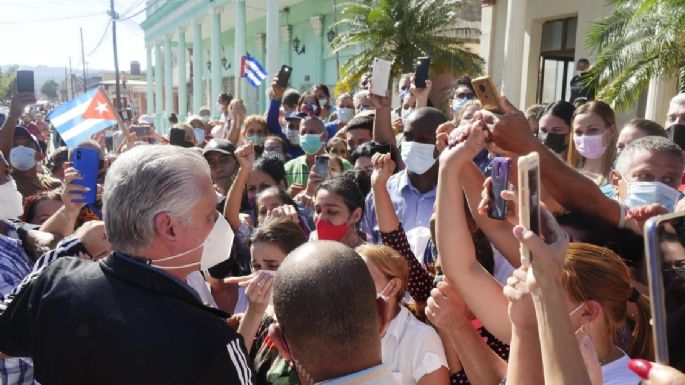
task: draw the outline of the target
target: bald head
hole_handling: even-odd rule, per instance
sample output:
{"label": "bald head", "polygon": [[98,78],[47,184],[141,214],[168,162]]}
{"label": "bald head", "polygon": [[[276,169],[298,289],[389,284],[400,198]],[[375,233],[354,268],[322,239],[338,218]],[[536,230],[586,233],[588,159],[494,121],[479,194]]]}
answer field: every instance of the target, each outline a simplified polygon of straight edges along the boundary
{"label": "bald head", "polygon": [[417,109],[409,115],[404,132],[405,140],[428,144],[435,144],[436,140],[436,130],[439,125],[447,121],[447,120],[443,113],[436,108],[430,107],[417,108]]}
{"label": "bald head", "polygon": [[352,249],[340,243],[329,241],[313,241],[302,245],[289,254],[279,268],[274,284],[273,301],[277,318],[293,356],[306,366],[342,365],[341,360],[355,361],[360,357],[380,357],[380,323],[373,280],[362,258]]}

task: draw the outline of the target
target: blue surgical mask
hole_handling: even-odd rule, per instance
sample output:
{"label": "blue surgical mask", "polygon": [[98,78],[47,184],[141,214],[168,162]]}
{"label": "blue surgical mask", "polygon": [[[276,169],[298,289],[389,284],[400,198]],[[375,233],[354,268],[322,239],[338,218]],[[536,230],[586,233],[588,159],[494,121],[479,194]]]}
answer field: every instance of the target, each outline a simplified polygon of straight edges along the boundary
{"label": "blue surgical mask", "polygon": [[347,123],[348,122],[353,118],[355,113],[353,108],[348,108],[342,107],[337,110],[338,117],[338,121],[343,123]]}
{"label": "blue surgical mask", "polygon": [[205,133],[204,129],[200,128],[194,128],[193,131],[196,141],[199,144],[203,143],[205,140]]}
{"label": "blue surgical mask", "polygon": [[306,154],[311,155],[318,153],[322,146],[321,138],[322,134],[306,134],[299,136],[299,144],[302,149]]}
{"label": "blue surgical mask", "polygon": [[649,204],[656,203],[660,204],[670,212],[674,211],[676,203],[680,196],[680,192],[672,187],[660,182],[629,182],[628,185],[626,198],[623,203],[632,208]]}
{"label": "blue surgical mask", "polygon": [[246,139],[249,142],[251,142],[258,146],[262,145],[264,140],[265,139],[261,136],[259,135],[249,135],[251,136],[247,136]]}
{"label": "blue surgical mask", "polygon": [[36,151],[32,148],[24,146],[17,146],[12,148],[10,152],[10,163],[12,167],[20,171],[28,171],[36,165]]}
{"label": "blue surgical mask", "polygon": [[425,173],[435,164],[436,160],[434,155],[435,153],[435,145],[410,141],[408,142],[403,142],[401,146],[401,156],[406,166],[407,170],[416,174],[421,175]]}
{"label": "blue surgical mask", "polygon": [[453,100],[452,107],[453,111],[458,114],[466,103],[470,100],[466,98],[456,98]]}

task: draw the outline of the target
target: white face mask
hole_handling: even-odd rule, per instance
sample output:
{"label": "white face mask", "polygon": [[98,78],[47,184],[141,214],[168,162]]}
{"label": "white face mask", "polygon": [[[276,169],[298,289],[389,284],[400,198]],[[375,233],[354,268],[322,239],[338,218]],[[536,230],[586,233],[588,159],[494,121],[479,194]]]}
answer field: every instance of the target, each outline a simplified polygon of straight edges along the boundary
{"label": "white face mask", "polygon": [[[191,249],[181,253],[153,261],[153,266],[161,269],[170,270],[183,269],[199,265],[201,271],[205,271],[214,266],[228,259],[230,255],[234,237],[233,231],[224,216],[218,213],[218,217],[211,231],[203,243]],[[161,266],[156,263],[159,262],[177,259],[197,250],[203,247],[203,250],[200,262],[195,262],[179,266]]]}
{"label": "white face mask", "polygon": [[407,121],[406,120],[411,113],[416,109],[414,108],[408,108],[402,110],[402,114],[401,116],[403,120],[403,121]]}
{"label": "white face mask", "polygon": [[36,158],[35,160],[36,151],[32,148],[20,145],[11,149],[10,156],[10,163],[12,167],[20,171],[28,171],[36,165]]}
{"label": "white face mask", "polygon": [[204,129],[200,128],[193,128],[193,132],[196,140],[199,145],[205,141],[205,133]]}
{"label": "white face mask", "polygon": [[286,135],[291,145],[298,146],[299,144],[299,140],[300,136],[299,133],[299,129],[288,129]]}
{"label": "white face mask", "polygon": [[673,212],[675,209],[675,204],[680,196],[680,192],[672,187],[660,182],[630,182],[628,184],[626,198],[623,203],[632,208],[653,203],[657,203],[666,208],[669,212]]}
{"label": "white face mask", "polygon": [[435,164],[436,160],[434,156],[435,150],[435,145],[420,143],[411,141],[409,142],[403,142],[401,146],[401,155],[408,171],[421,175],[425,173]]}
{"label": "white face mask", "polygon": [[0,219],[17,219],[23,212],[23,197],[17,190],[14,179],[0,185]]}

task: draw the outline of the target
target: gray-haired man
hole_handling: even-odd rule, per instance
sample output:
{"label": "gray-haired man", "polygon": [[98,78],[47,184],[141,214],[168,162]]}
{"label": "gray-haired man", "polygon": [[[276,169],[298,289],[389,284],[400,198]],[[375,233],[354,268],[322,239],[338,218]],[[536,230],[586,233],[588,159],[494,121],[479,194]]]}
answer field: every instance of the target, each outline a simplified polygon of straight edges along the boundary
{"label": "gray-haired man", "polygon": [[13,298],[8,298],[0,307],[0,351],[11,356],[28,356],[34,359],[36,380],[43,384],[249,384],[253,382],[242,339],[225,323],[227,314],[205,307],[191,288],[184,283],[185,277],[199,268],[204,242],[217,222],[216,201],[208,166],[202,156],[191,150],[170,146],[139,146],[121,155],[109,171],[105,184],[103,207],[107,236],[115,252],[97,263],[68,257],[57,260],[32,280]]}

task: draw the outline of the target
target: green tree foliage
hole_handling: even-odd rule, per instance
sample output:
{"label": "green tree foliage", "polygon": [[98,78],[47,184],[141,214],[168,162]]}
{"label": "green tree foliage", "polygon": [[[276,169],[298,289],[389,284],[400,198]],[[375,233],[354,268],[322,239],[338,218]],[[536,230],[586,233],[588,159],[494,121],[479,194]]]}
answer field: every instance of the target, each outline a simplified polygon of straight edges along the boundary
{"label": "green tree foliage", "polygon": [[12,83],[16,75],[17,66],[11,66],[0,73],[0,99],[9,99],[11,96],[11,89]]}
{"label": "green tree foliage", "polygon": [[42,94],[50,99],[56,99],[58,96],[58,91],[59,87],[58,83],[53,80],[48,80],[42,85],[40,90]]}
{"label": "green tree foliage", "polygon": [[482,73],[483,60],[477,55],[467,50],[465,44],[476,42],[480,34],[479,30],[460,26],[459,11],[466,0],[374,0],[340,4],[342,19],[336,25],[341,31],[332,42],[334,52],[349,50],[354,53],[341,67],[341,77],[337,86],[339,90],[352,90],[364,73],[370,71],[374,58],[393,60],[391,76],[395,77],[415,70],[416,58],[423,56],[431,57],[431,76],[449,72],[455,75],[466,73],[472,76]]}
{"label": "green tree foliage", "polygon": [[685,88],[685,4],[685,0],[610,0],[608,4],[615,7],[615,12],[595,22],[586,38],[586,44],[598,53],[596,62],[585,78],[584,82],[591,82],[599,85],[599,98],[622,110],[631,108],[646,89],[651,77],[663,75],[679,75],[681,89]]}

